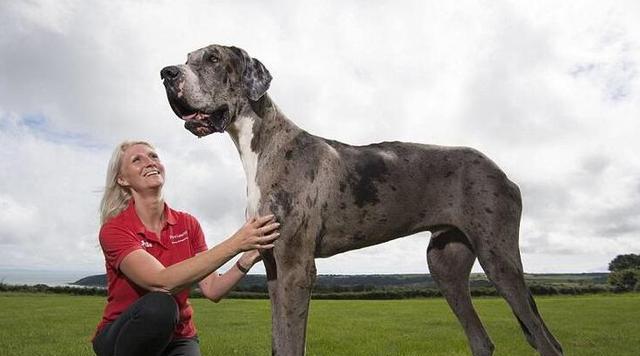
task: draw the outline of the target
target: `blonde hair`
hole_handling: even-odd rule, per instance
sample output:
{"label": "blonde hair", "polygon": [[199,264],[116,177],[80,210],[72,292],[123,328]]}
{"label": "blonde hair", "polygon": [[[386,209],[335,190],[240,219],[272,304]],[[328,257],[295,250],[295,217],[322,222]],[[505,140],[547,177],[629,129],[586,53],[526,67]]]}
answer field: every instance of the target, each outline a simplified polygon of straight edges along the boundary
{"label": "blonde hair", "polygon": [[100,221],[101,225],[117,215],[126,208],[131,198],[131,194],[128,188],[121,186],[117,181],[119,176],[124,152],[130,147],[139,144],[146,145],[155,150],[152,144],[145,141],[124,141],[115,148],[108,164],[105,187],[102,199],[100,205]]}

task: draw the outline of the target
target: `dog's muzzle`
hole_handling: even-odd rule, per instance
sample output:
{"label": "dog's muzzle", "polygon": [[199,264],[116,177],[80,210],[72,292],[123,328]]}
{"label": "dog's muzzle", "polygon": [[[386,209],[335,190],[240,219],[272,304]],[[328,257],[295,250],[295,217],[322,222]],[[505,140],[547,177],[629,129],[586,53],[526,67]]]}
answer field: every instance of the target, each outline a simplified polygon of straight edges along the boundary
{"label": "dog's muzzle", "polygon": [[230,113],[229,106],[224,104],[214,110],[203,110],[191,107],[186,101],[182,92],[177,88],[181,80],[185,80],[181,76],[180,68],[174,66],[170,66],[162,69],[161,74],[166,91],[167,97],[171,107],[175,114],[180,118],[185,121],[184,127],[196,136],[201,137],[217,132],[224,132],[230,121]]}

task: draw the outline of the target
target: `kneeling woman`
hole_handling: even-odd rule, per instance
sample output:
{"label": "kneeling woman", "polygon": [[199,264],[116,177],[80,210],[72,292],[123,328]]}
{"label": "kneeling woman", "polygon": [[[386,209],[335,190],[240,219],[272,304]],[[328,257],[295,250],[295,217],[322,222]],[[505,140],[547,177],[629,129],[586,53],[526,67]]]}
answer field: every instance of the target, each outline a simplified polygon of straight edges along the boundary
{"label": "kneeling woman", "polygon": [[[165,169],[153,147],[145,142],[124,142],[117,147],[109,163],[105,190],[101,205],[101,226],[99,239],[105,257],[108,285],[107,304],[93,340],[93,349],[98,356],[125,355],[200,355],[196,330],[192,320],[192,308],[187,301],[191,284],[198,283],[203,295],[216,302],[226,295],[232,288],[260,258],[259,250],[270,249],[278,235],[273,215],[251,219],[234,234],[218,245],[208,250],[199,222],[192,216],[172,209],[163,201],[162,192],[165,176]],[[241,252],[244,252],[234,267],[223,274],[214,273],[218,268]]]}

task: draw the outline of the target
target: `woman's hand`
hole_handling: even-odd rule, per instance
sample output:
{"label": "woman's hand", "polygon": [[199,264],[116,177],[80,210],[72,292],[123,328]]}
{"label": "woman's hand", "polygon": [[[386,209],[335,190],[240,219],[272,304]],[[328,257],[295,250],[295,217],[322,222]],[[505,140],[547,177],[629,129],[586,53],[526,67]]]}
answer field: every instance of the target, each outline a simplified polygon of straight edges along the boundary
{"label": "woman's hand", "polygon": [[233,235],[229,238],[229,242],[233,244],[238,253],[241,252],[253,250],[263,250],[273,248],[273,242],[280,236],[276,229],[281,225],[275,221],[275,217],[271,215],[255,218],[251,218]]}
{"label": "woman's hand", "polygon": [[242,266],[246,268],[250,268],[256,263],[262,260],[262,257],[259,251],[260,250],[251,250],[242,254],[239,260],[238,260],[241,264]]}
{"label": "woman's hand", "polygon": [[261,254],[260,254],[259,250],[249,250],[251,251],[244,252],[238,260],[237,263],[238,264],[242,267],[241,271],[243,269],[247,271],[251,269],[253,265],[261,260],[262,260]]}

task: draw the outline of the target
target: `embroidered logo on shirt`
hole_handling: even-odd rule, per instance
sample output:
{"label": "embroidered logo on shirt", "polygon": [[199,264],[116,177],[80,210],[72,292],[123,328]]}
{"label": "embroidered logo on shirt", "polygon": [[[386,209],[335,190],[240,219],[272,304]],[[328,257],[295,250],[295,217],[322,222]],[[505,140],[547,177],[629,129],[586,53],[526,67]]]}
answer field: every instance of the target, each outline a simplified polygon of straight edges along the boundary
{"label": "embroidered logo on shirt", "polygon": [[187,231],[184,231],[184,232],[174,235],[170,235],[170,240],[172,244],[175,244],[184,241],[188,239],[188,236]]}
{"label": "embroidered logo on shirt", "polygon": [[145,240],[141,240],[141,246],[144,248],[148,248],[153,247],[153,244]]}

